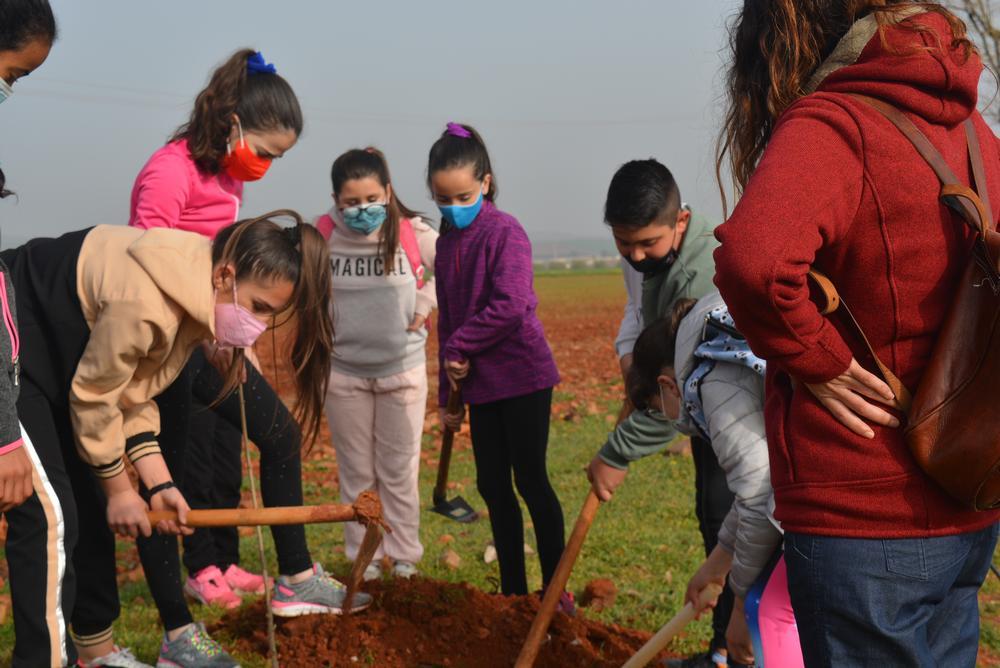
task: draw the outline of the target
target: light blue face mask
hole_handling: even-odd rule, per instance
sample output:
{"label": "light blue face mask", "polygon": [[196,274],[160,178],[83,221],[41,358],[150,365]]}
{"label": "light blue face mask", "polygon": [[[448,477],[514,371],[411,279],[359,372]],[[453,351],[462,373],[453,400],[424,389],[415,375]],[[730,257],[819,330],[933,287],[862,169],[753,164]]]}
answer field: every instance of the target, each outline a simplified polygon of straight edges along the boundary
{"label": "light blue face mask", "polygon": [[365,205],[345,208],[342,213],[345,224],[354,231],[367,236],[377,230],[385,222],[387,215],[386,205],[382,203],[373,203]]}
{"label": "light blue face mask", "polygon": [[443,218],[457,229],[461,230],[469,227],[478,215],[482,207],[483,199],[483,195],[480,189],[480,195],[475,202],[469,205],[461,205],[439,206],[439,210]]}
{"label": "light blue face mask", "polygon": [[4,79],[0,78],[0,103],[1,103],[13,95],[13,90],[10,84]]}

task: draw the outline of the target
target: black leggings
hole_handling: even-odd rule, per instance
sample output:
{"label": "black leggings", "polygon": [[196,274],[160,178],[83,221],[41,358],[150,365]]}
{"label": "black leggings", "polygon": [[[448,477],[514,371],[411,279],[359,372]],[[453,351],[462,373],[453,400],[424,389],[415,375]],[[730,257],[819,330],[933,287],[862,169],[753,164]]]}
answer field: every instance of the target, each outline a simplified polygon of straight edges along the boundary
{"label": "black leggings", "polygon": [[[193,399],[189,441],[181,490],[191,509],[237,508],[241,500],[242,470],[241,431],[197,399]],[[193,576],[203,569],[214,565],[224,572],[228,566],[239,563],[239,537],[237,527],[197,528],[193,535],[183,537],[183,563],[189,574]]]}
{"label": "black leggings", "polygon": [[[301,436],[299,427],[277,395],[262,376],[248,363],[248,381],[244,387],[249,435],[260,452],[260,487],[264,506],[297,506],[303,503],[300,454]],[[179,378],[157,400],[161,413],[160,445],[173,479],[182,487],[193,397],[205,405],[212,404],[222,387],[223,378],[205,359],[199,349]],[[193,621],[183,594],[177,539],[173,536],[154,535],[136,540],[146,577],[166,630],[176,629]],[[302,525],[271,527],[281,574],[292,574],[309,569],[312,563]],[[238,394],[234,393],[211,410],[238,428],[240,418]]]}
{"label": "black leggings", "polygon": [[477,487],[487,506],[501,574],[501,591],[507,595],[523,595],[528,593],[525,569],[523,520],[514,485],[526,503],[533,522],[543,578],[543,586],[547,585],[553,575],[564,548],[564,518],[559,500],[547,477],[546,460],[552,392],[551,387],[531,394],[484,404],[470,405],[470,425],[474,456],[477,470]]}
{"label": "black leggings", "polygon": [[[710,554],[717,544],[719,531],[734,501],[734,496],[728,486],[724,472],[721,468],[710,442],[696,436],[691,438],[692,453],[695,465],[696,479],[696,514],[703,539],[706,555]],[[713,650],[726,647],[726,632],[733,607],[733,593],[727,582],[713,612],[712,626],[713,634],[711,645]]]}

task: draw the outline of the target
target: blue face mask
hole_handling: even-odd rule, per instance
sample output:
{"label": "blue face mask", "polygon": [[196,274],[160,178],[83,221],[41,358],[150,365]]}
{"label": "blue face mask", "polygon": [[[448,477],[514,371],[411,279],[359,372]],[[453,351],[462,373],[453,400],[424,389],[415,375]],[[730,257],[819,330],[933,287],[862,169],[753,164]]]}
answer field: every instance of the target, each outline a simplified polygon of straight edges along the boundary
{"label": "blue face mask", "polygon": [[7,83],[5,79],[0,78],[0,103],[1,103],[10,97],[13,93],[11,85]]}
{"label": "blue face mask", "polygon": [[345,224],[354,231],[367,236],[377,230],[385,221],[387,216],[386,205],[379,203],[368,204],[368,205],[349,207],[344,209],[342,213]]}
{"label": "blue face mask", "polygon": [[443,218],[457,229],[461,230],[470,226],[481,210],[483,201],[483,195],[481,190],[479,196],[474,204],[465,205],[438,206]]}

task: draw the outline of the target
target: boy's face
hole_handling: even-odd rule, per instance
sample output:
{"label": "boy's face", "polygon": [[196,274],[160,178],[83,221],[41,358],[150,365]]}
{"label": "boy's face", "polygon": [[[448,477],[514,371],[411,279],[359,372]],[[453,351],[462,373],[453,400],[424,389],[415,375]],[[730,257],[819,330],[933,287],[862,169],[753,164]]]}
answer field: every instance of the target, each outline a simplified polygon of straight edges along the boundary
{"label": "boy's face", "polygon": [[611,228],[617,248],[620,254],[636,263],[640,263],[647,258],[655,261],[663,259],[670,251],[679,248],[690,219],[690,211],[683,209],[672,216],[666,213],[645,226],[640,228],[612,225]]}

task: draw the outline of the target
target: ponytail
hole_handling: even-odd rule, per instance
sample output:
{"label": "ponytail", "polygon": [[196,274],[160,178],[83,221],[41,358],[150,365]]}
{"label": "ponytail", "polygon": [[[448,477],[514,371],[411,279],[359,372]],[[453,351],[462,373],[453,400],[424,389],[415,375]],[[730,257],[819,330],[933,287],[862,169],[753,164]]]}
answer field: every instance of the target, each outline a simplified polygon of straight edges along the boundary
{"label": "ponytail", "polygon": [[332,186],[335,197],[339,196],[343,186],[347,181],[372,177],[378,180],[381,186],[390,190],[386,220],[380,231],[380,246],[379,251],[386,268],[395,267],[395,260],[400,242],[399,228],[401,219],[419,217],[419,213],[405,206],[397,196],[395,188],[391,188],[391,178],[386,157],[379,149],[370,146],[364,149],[353,149],[346,152],[336,159],[331,169]]}
{"label": "ponytail", "polygon": [[248,64],[258,53],[251,49],[240,49],[214,71],[208,84],[198,95],[188,121],[175,132],[170,141],[187,140],[190,154],[200,170],[209,174],[217,174],[225,157],[233,123],[233,115],[237,116],[244,131],[264,132],[278,130],[289,130],[300,136],[303,128],[303,117],[296,95],[289,84],[272,69],[248,71]]}
{"label": "ponytail", "polygon": [[[213,267],[226,262],[235,265],[235,280],[264,280],[283,279],[293,283],[294,289],[288,309],[293,310],[298,320],[291,351],[297,395],[294,415],[304,431],[304,442],[311,443],[320,432],[333,342],[333,328],[330,312],[330,272],[328,251],[325,241],[315,228],[304,223],[300,215],[291,210],[278,210],[253,219],[237,222],[222,230],[213,241]],[[216,402],[230,395],[240,385],[244,363],[243,350],[239,350],[234,358]],[[296,223],[294,227],[282,227],[271,219],[290,216]]]}

